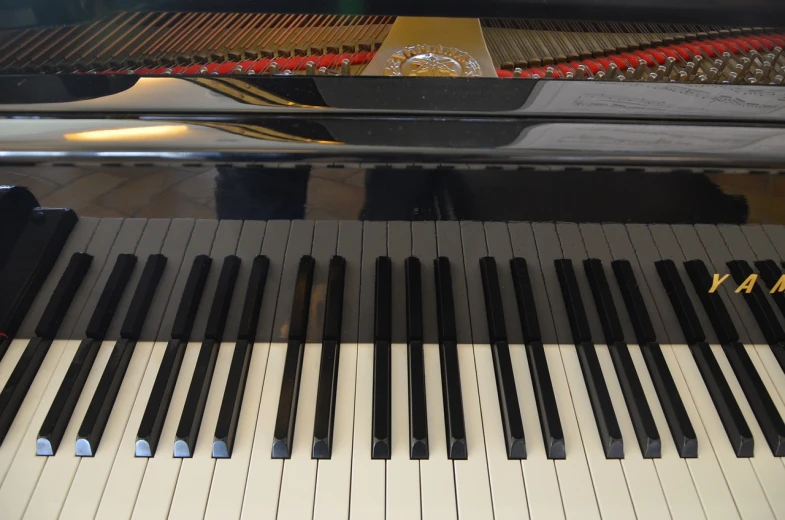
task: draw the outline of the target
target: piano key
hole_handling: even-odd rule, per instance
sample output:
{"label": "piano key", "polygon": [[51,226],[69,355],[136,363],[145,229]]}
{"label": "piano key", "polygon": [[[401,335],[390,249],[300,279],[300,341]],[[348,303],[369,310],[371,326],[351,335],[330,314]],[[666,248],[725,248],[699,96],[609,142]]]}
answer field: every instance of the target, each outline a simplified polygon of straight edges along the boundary
{"label": "piano key", "polygon": [[[721,490],[727,485],[736,506],[737,514],[743,516],[769,518],[772,514],[748,460],[736,457],[733,451],[694,358],[683,343],[668,345],[668,349],[674,356],[687,387],[679,391],[683,397],[697,434],[699,443],[712,449],[716,459],[708,458],[702,449],[695,465],[691,459],[688,463],[695,474],[700,464],[711,465],[715,459],[720,463],[711,473],[724,477],[713,482],[711,493],[701,488],[703,483],[696,483],[707,517],[720,516],[718,503],[725,498]],[[654,262],[660,260],[662,254],[666,254],[675,261],[685,261],[669,226],[628,226],[629,234],[651,291],[660,311],[660,316],[672,341],[680,341],[683,336],[678,319],[671,309],[669,298],[660,280]],[[728,504],[721,511],[728,511],[732,506]],[[707,475],[702,475],[706,480],[711,477]]]}
{"label": "piano key", "polygon": [[161,316],[161,320],[146,319],[142,327],[136,355],[145,358],[149,349],[149,358],[127,422],[118,445],[117,453],[107,480],[96,515],[97,519],[130,518],[148,461],[146,457],[135,457],[136,434],[163,356],[167,343],[160,339],[168,336],[174,316],[166,311],[170,308],[176,310],[181,287],[175,292],[174,287],[180,272],[187,273],[191,266],[183,263],[185,251],[191,239],[194,223],[191,219],[173,219],[169,224],[166,236],[161,247],[161,253],[167,260],[156,294],[150,305],[148,317]]}
{"label": "piano key", "polygon": [[376,262],[374,330],[373,387],[371,459],[389,459],[391,454],[390,438],[391,432],[391,383],[390,379],[391,361],[391,263],[389,257],[378,257]]}
{"label": "piano key", "polygon": [[[0,243],[6,245],[0,253],[0,271],[3,269],[13,249],[14,245],[22,233],[29,219],[32,212],[39,204],[34,195],[26,187],[2,186],[0,190],[0,221],[4,222],[4,226],[0,230]],[[30,337],[23,333],[21,337]]]}
{"label": "piano key", "polygon": [[83,281],[92,259],[89,255],[75,253],[62,275],[36,328],[36,337],[30,341],[19,359],[0,393],[0,444],[4,440],[50,348],[68,309],[72,302],[79,287]]}
{"label": "piano key", "polygon": [[205,328],[205,339],[200,350],[199,357],[176,433],[174,448],[174,457],[192,457],[195,449],[210,388],[220,345],[223,338],[224,330],[240,265],[240,259],[234,255],[229,255],[224,259],[214,296],[209,316]]}
{"label": "piano key", "polygon": [[708,344],[704,341],[693,338],[704,337],[695,310],[690,301],[675,264],[672,260],[662,260],[655,263],[663,284],[686,337],[692,334],[693,341],[687,341],[695,361],[734,451],[738,457],[751,457],[753,453],[754,443],[750,430]]}
{"label": "piano key", "polygon": [[[526,342],[526,354],[530,377],[534,388],[541,432],[548,459],[562,459],[566,457],[566,452],[561,422],[554,395],[553,388],[543,345],[540,341],[539,327],[525,258],[515,257],[510,262],[521,324]],[[531,330],[536,326],[537,334],[533,336],[525,330]]]}
{"label": "piano key", "polygon": [[571,260],[555,260],[554,263],[566,309],[586,390],[590,400],[601,444],[606,458],[623,458],[624,454],[623,442],[616,417],[613,409],[599,364],[594,346],[591,342],[588,323],[582,302]]}
{"label": "piano key", "polygon": [[[333,437],[331,443],[331,459],[319,459],[316,480],[313,515],[314,520],[337,517],[347,518],[349,514],[352,464],[356,366],[357,362],[358,321],[360,309],[360,282],[362,274],[362,223],[358,222],[342,221],[339,226],[337,254],[345,259],[345,266],[341,323],[340,354],[337,369],[337,384],[333,422]],[[357,455],[363,455],[367,458],[367,450]],[[368,443],[370,434],[364,437]]]}
{"label": "piano key", "polygon": [[[769,344],[774,344],[785,341],[785,332],[780,324],[763,291],[759,285],[755,283],[750,294],[743,290],[742,295],[756,319],[766,339]],[[742,260],[733,260],[726,263],[730,271],[732,277],[737,285],[741,285],[750,275],[755,274],[747,262]]]}
{"label": "piano key", "polygon": [[705,312],[709,319],[720,344],[735,342],[739,341],[739,335],[727,311],[718,294],[709,292],[712,285],[712,280],[706,265],[700,260],[691,260],[684,263],[685,270],[697,294]]}
{"label": "piano key", "polygon": [[495,260],[491,257],[480,258],[480,266],[491,347],[499,403],[501,410],[502,427],[507,451],[507,457],[511,459],[521,459],[526,457],[525,440],[515,381],[510,356],[510,348],[507,342],[507,335],[498,277]]}
{"label": "piano key", "polygon": [[312,444],[312,455],[314,459],[329,459],[332,451],[338,378],[338,372],[340,360],[339,354],[343,305],[344,283],[346,264],[345,259],[339,256],[334,256],[330,261],[325,302],[325,312],[323,336]]}
{"label": "piano key", "polygon": [[660,457],[660,438],[649,407],[644,395],[638,376],[635,371],[623,333],[601,260],[595,259],[586,259],[583,263],[602,326],[613,365],[635,433],[643,456],[649,458]]}
{"label": "piano key", "polygon": [[754,263],[765,285],[769,290],[771,297],[777,305],[782,315],[785,316],[785,294],[778,291],[771,293],[779,280],[782,277],[783,273],[777,263],[772,260],[759,260]]}
{"label": "piano key", "polygon": [[321,310],[326,308],[327,292],[325,288],[329,280],[330,260],[335,254],[338,234],[338,221],[317,221],[314,226],[314,236],[311,252],[314,262],[312,286],[314,289],[308,303],[310,311],[303,321],[307,328],[300,337],[305,346],[303,353],[300,389],[296,410],[296,424],[290,458],[284,461],[277,515],[281,518],[311,518],[313,514],[318,461],[312,458],[314,423],[316,412],[319,368],[325,327],[334,329],[326,331],[336,339],[340,330],[329,322]]}
{"label": "piano key", "polygon": [[178,377],[187,343],[199,304],[201,300],[212,260],[207,255],[197,255],[193,260],[179,303],[172,331],[172,338],[166,346],[137,434],[137,440],[135,444],[135,456],[140,457],[151,457],[155,455],[171,401],[173,390]]}
{"label": "piano key", "polygon": [[274,435],[275,421],[271,420],[278,409],[283,380],[284,364],[286,358],[289,323],[291,319],[295,290],[301,257],[310,253],[313,239],[313,223],[305,221],[292,221],[288,226],[288,238],[285,249],[285,255],[278,261],[282,268],[274,319],[269,326],[272,334],[264,380],[258,412],[255,432],[247,479],[244,488],[244,495],[242,507],[242,518],[248,519],[267,518],[275,518],[277,509],[283,469],[283,459],[273,458],[269,445]]}
{"label": "piano key", "polygon": [[408,360],[409,414],[409,427],[410,459],[429,459],[427,399],[425,381],[425,371],[423,353],[423,330],[421,265],[417,257],[408,257],[405,264],[406,284]]}
{"label": "piano key", "polygon": [[420,472],[420,493],[421,513],[424,520],[444,519],[449,520],[457,520],[457,506],[453,465],[448,457],[445,428],[445,414],[443,404],[439,347],[438,343],[436,298],[433,260],[437,257],[436,228],[434,222],[412,222],[412,255],[420,260],[420,269],[422,305],[422,323],[424,379],[428,430],[428,459],[419,460]]}
{"label": "piano key", "polygon": [[468,453],[465,429],[463,397],[459,364],[457,353],[457,335],[455,321],[454,303],[450,260],[446,257],[440,257],[434,260],[435,279],[438,316],[438,336],[440,352],[441,374],[443,403],[445,418],[445,429],[448,458],[455,460],[465,459]]}

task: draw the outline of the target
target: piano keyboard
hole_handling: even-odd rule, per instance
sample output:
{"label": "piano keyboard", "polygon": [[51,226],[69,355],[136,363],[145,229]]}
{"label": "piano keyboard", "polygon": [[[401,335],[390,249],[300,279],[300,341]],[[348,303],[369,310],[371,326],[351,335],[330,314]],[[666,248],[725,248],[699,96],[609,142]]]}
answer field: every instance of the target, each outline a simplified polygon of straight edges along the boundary
{"label": "piano keyboard", "polygon": [[3,519],[380,518],[571,518],[646,519],[785,518],[785,424],[785,300],[782,293],[768,294],[782,276],[785,228],[776,226],[648,225],[543,223],[163,220],[83,218],[77,223],[0,362],[0,501]]}

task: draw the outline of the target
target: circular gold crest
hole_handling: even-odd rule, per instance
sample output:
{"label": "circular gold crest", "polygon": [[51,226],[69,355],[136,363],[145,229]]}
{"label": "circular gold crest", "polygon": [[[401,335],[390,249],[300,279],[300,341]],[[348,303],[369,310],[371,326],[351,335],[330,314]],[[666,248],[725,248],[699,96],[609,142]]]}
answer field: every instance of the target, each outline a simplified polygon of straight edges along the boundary
{"label": "circular gold crest", "polygon": [[394,53],[388,59],[382,74],[386,76],[425,76],[448,77],[477,77],[482,76],[481,68],[478,62],[468,53],[452,47],[434,46],[421,44],[406,47]]}

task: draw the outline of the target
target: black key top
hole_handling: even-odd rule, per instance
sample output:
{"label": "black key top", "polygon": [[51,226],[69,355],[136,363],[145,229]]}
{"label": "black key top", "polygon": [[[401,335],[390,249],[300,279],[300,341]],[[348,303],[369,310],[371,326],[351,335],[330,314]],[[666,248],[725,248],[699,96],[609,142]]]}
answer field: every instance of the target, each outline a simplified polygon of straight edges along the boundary
{"label": "black key top", "polygon": [[571,327],[581,369],[588,394],[590,399],[602,446],[607,458],[623,458],[623,441],[618,423],[596,353],[595,348],[591,341],[588,322],[571,260],[567,259],[562,259],[554,261],[568,317]]}
{"label": "black key top", "polygon": [[120,254],[117,258],[109,277],[104,287],[91,317],[87,331],[92,333],[82,340],[44,420],[38,434],[36,449],[37,455],[50,456],[56,454],[63,436],[106,333],[135,266],[136,259],[134,255]]}
{"label": "black key top", "polygon": [[684,263],[685,269],[701,302],[707,315],[718,338],[718,343],[723,344],[739,341],[739,337],[738,333],[719,294],[715,291],[714,293],[709,293],[712,283],[711,275],[702,260],[691,260]]}
{"label": "black key top", "polygon": [[[755,318],[766,340],[770,345],[785,341],[785,332],[782,328],[761,287],[757,283],[754,284],[751,292],[741,291],[743,296]],[[751,268],[747,262],[734,260],[727,263],[734,281],[739,285],[743,283],[750,275],[754,274]]]}
{"label": "black key top", "polygon": [[655,263],[656,269],[663,284],[683,332],[687,344],[692,344],[705,341],[705,335],[691,302],[687,294],[686,289],[678,273],[675,263],[671,259],[656,261]]}
{"label": "black key top", "polygon": [[480,258],[480,266],[488,325],[490,338],[499,403],[508,459],[525,459],[526,455],[525,439],[517,394],[507,338],[506,327],[495,260],[490,257]]}
{"label": "black key top", "polygon": [[0,444],[3,441],[47,354],[68,309],[92,261],[92,256],[76,252],[71,258],[52,295],[36,328],[37,337],[30,341],[17,362],[0,395]]}
{"label": "black key top", "polygon": [[314,268],[314,260],[311,256],[305,255],[300,259],[291,314],[287,350],[285,360],[279,403],[274,431],[274,436],[272,450],[272,458],[290,458],[293,448],[293,443],[300,382],[310,306],[310,302]]}
{"label": "black key top", "polygon": [[212,260],[207,255],[198,255],[194,259],[179,305],[172,330],[172,339],[168,343],[137,433],[135,452],[136,457],[151,457],[155,454],[181,365],[185,350],[204,289]]}
{"label": "black key top", "polygon": [[629,261],[625,260],[616,260],[611,262],[612,268],[618,284],[639,345],[644,345],[648,343],[656,342],[656,336],[647,310]]}
{"label": "black key top", "polygon": [[655,263],[659,274],[689,345],[694,359],[708,390],[724,428],[734,450],[738,457],[752,457],[754,443],[749,428],[709,345],[702,339],[697,340],[693,339],[705,337],[695,311],[673,261],[669,260],[662,260]]}
{"label": "black key top", "polygon": [[32,214],[22,234],[17,240],[5,266],[0,274],[0,337],[9,339],[14,337],[22,321],[51,270],[77,220],[76,214],[72,210],[62,209],[45,209],[37,208]]}
{"label": "black key top", "polygon": [[205,339],[202,343],[177,430],[174,446],[174,457],[187,457],[193,456],[215,366],[216,361],[222,338],[240,265],[240,259],[236,256],[230,255],[225,258],[223,263],[205,330]]}
{"label": "black key top", "polygon": [[658,458],[661,454],[661,444],[659,434],[633,362],[626,344],[608,282],[601,261],[596,259],[586,259],[584,266],[614,367],[643,457],[648,458]]}
{"label": "black key top", "polygon": [[376,263],[374,333],[374,368],[373,391],[372,420],[372,447],[371,458],[376,459],[389,459],[391,455],[391,344],[392,301],[391,262],[389,257],[378,257]]}
{"label": "black key top", "polygon": [[453,293],[449,259],[445,257],[440,257],[434,261],[438,328],[443,402],[448,458],[454,460],[464,460],[468,458],[468,450],[464,419],[461,384],[457,348],[457,337],[455,321]]}
{"label": "black key top", "polygon": [[780,310],[780,312],[785,318],[785,293],[781,292],[782,286],[777,284],[784,274],[773,260],[765,260],[763,261],[756,261],[755,265],[759,272],[761,278],[770,292],[772,298]]}
{"label": "black key top", "polygon": [[312,458],[317,459],[329,459],[331,455],[337,390],[338,382],[339,352],[341,335],[345,270],[345,259],[339,256],[335,256],[330,260],[326,297],[322,347],[317,393],[312,449]]}
{"label": "black key top", "polygon": [[574,342],[576,345],[582,342],[592,340],[587,318],[572,265],[572,261],[568,259],[556,259],[554,263],[558,278]]}
{"label": "black key top", "polygon": [[541,336],[538,319],[534,302],[527,266],[525,259],[516,257],[510,260],[513,282],[515,288],[519,317],[523,333],[525,343],[541,341]]}
{"label": "black key top", "polygon": [[408,375],[410,454],[410,459],[429,459],[429,452],[427,412],[423,342],[423,323],[422,302],[421,269],[419,259],[415,257],[408,257],[405,262],[406,288],[407,343],[408,353]]}
{"label": "black key top", "polygon": [[149,256],[130,304],[128,312],[121,328],[122,340],[116,343],[79,430],[76,443],[76,455],[81,456],[94,456],[97,450],[135,348],[136,344],[166,263],[166,258],[161,255],[154,255]]}
{"label": "black key top", "polygon": [[237,343],[234,350],[226,385],[216,427],[213,444],[212,456],[216,458],[227,458],[231,457],[239,419],[253,348],[269,266],[269,259],[265,256],[259,255],[254,259],[240,321]]}

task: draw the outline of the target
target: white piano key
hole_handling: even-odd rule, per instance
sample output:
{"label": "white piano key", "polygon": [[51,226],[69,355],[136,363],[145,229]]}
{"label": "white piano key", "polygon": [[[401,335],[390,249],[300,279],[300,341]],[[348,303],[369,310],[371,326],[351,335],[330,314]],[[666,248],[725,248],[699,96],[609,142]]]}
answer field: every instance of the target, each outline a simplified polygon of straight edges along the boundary
{"label": "white piano key", "polygon": [[[134,506],[132,517],[139,520],[158,519],[163,519],[167,518],[174,494],[175,488],[181,465],[182,459],[172,457],[172,450],[179,419],[183,408],[201,344],[197,342],[190,342],[186,347],[181,366],[155,456],[148,459],[141,485]],[[132,450],[127,456],[133,456]],[[144,398],[145,403],[149,395]],[[137,424],[134,429],[139,429]]]}
{"label": "white piano key", "polygon": [[[158,371],[167,343],[164,341],[151,344],[151,353],[128,420],[110,473],[96,515],[96,519],[107,520],[118,518],[131,518],[134,506],[148,462],[147,457],[134,457],[136,434]],[[139,349],[144,344],[140,344],[135,348]],[[103,442],[99,450],[103,447]]]}
{"label": "white piano key", "polygon": [[[677,381],[677,385],[690,415],[698,440],[699,461],[710,458],[710,454],[705,450],[712,449],[721,470],[715,469],[716,478],[724,474],[724,479],[731,492],[737,511],[732,511],[726,504],[724,508],[724,516],[751,519],[773,518],[772,512],[748,460],[735,457],[718,415],[687,345],[670,345],[662,350],[672,352],[686,382],[686,388]],[[708,517],[712,519],[717,515],[723,514],[722,510],[712,511],[710,509],[722,495],[714,491],[722,485],[718,481],[715,486],[698,489]],[[694,401],[694,408],[690,410],[689,400]],[[675,368],[670,363],[672,374]],[[688,394],[692,399],[685,399]],[[700,421],[695,420],[699,415]]]}
{"label": "white piano key", "polygon": [[468,459],[454,461],[458,515],[464,518],[492,518],[493,509],[485,450],[485,442],[483,437],[482,422],[475,364],[474,346],[470,344],[459,344],[457,348],[463,401],[466,440],[468,449]]}
{"label": "white piano key", "polygon": [[312,518],[313,512],[317,467],[317,460],[311,458],[316,399],[321,353],[321,343],[306,343],[305,348],[295,423],[294,443],[290,459],[284,461],[278,508],[278,517],[295,520]]}
{"label": "white piano key", "polygon": [[114,345],[114,341],[104,341],[99,349],[91,371],[87,378],[83,389],[64,434],[63,439],[56,454],[47,458],[46,464],[28,504],[24,518],[37,519],[57,518],[67,497],[71,485],[80,463],[81,457],[74,457],[74,449],[77,433],[85,413],[108,360]]}
{"label": "white piano key", "polygon": [[534,395],[525,347],[524,345],[510,345],[510,352],[526,439],[527,458],[521,462],[528,506],[529,516],[534,520],[561,520],[565,518],[560,489],[554,462],[548,459],[539,422],[536,400]]}
{"label": "white piano key", "polygon": [[350,499],[350,518],[357,520],[366,520],[383,519],[385,514],[385,460],[371,460],[371,427],[373,384],[373,344],[359,344],[357,356],[357,372],[355,398],[355,410]]}
{"label": "white piano key", "polygon": [[[502,426],[491,348],[488,344],[474,344],[476,374],[482,415],[482,427],[489,474],[494,518],[498,519],[529,518],[527,501],[523,481],[521,461],[508,459]],[[516,385],[521,384],[516,378]]]}
{"label": "white piano key", "polygon": [[782,417],[785,418],[785,373],[779,365],[776,358],[768,344],[755,344],[751,350],[748,346],[747,350],[750,356],[778,410]]}
{"label": "white piano key", "polygon": [[[9,469],[0,478],[0,502],[3,506],[3,518],[21,518],[46,462],[46,457],[36,457],[35,450],[37,434],[51,403],[68,368],[70,360],[78,347],[79,341],[58,341],[54,342],[25,401],[22,406],[15,422],[19,420],[25,407],[33,407],[33,411],[22,434],[18,436],[15,449],[12,448],[8,438],[15,434],[16,423],[12,428],[0,448],[0,456],[3,460],[2,467]],[[51,377],[46,377],[45,388],[38,394],[39,377],[44,376],[50,362],[54,362],[55,366],[51,368]],[[51,355],[55,349],[61,354],[57,360]],[[6,457],[10,457],[10,461],[6,463]],[[11,474],[11,478],[1,478]]]}
{"label": "white piano key", "polygon": [[[770,507],[776,518],[785,518],[785,495],[780,488],[785,480],[785,469],[779,457],[774,457],[766,440],[745,397],[738,381],[720,345],[712,345],[712,349],[750,429],[754,440],[754,456],[749,460],[756,475]],[[751,359],[756,357],[754,351],[750,355]]]}
{"label": "white piano key", "polygon": [[318,461],[313,519],[318,520],[346,519],[349,515],[349,497],[351,484],[352,440],[354,425],[354,407],[357,349],[357,344],[341,344],[339,359],[338,385],[336,394],[335,417],[331,458]]}
{"label": "white piano key", "polygon": [[213,477],[215,461],[212,457],[212,442],[233,352],[235,346],[233,342],[224,342],[220,346],[199,431],[195,450],[192,457],[183,459],[181,466],[168,518],[173,520],[199,518],[204,517],[209,492]]}
{"label": "white piano key", "polygon": [[243,495],[251,457],[258,413],[267,364],[270,343],[258,343],[253,346],[253,352],[248,372],[246,386],[232,454],[231,458],[216,460],[214,477],[210,491],[205,518],[210,519],[239,518],[242,511]]}
{"label": "white piano key", "polygon": [[396,343],[392,345],[391,354],[391,409],[391,456],[386,465],[386,516],[387,520],[421,518],[420,482],[419,460],[411,460],[409,450],[408,384],[407,353],[407,344]]}
{"label": "white piano key", "polygon": [[423,350],[424,358],[429,447],[429,459],[420,461],[420,481],[422,514],[423,520],[457,520],[456,498],[454,481],[453,464],[447,457],[447,452],[441,380],[439,344],[425,344]]}
{"label": "white piano key", "polygon": [[242,518],[246,520],[271,519],[276,517],[280,488],[283,460],[271,458],[274,427],[280,393],[287,343],[271,343],[269,353],[259,409],[247,481],[245,485],[242,512]]}
{"label": "white piano key", "polygon": [[593,431],[583,432],[579,429],[565,369],[562,359],[566,352],[575,351],[573,346],[544,345],[544,348],[552,381],[555,398],[559,410],[566,450],[566,458],[554,461],[560,487],[565,514],[568,519],[599,519],[600,515],[582,438],[582,435],[596,434],[596,426],[592,424]]}
{"label": "white piano key", "polygon": [[611,358],[608,346],[597,344],[596,350],[609,393],[617,418],[625,445],[624,457],[621,462],[625,478],[636,515],[639,520],[659,520],[671,517],[654,464],[654,459],[644,459],[642,455],[614,367]]}
{"label": "white piano key", "polygon": [[[687,460],[680,458],[673,440],[642,354],[638,345],[629,345],[630,355],[636,368],[642,386],[660,435],[661,445],[661,457],[653,460],[671,516],[675,520],[689,520],[706,518],[692,478],[699,478],[699,471],[691,476]],[[725,493],[730,501],[727,488],[719,488],[718,493]],[[698,452],[701,454],[701,445]]]}

